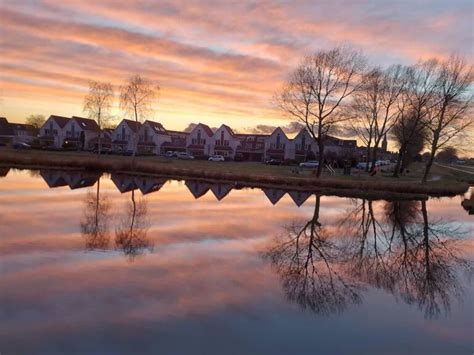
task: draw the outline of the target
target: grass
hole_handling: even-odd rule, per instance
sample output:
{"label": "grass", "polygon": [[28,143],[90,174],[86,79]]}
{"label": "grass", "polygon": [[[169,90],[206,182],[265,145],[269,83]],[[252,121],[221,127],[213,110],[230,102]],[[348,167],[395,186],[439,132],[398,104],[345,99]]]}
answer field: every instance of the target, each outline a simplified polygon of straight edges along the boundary
{"label": "grass", "polygon": [[413,166],[409,175],[399,179],[393,178],[383,173],[372,177],[363,172],[357,172],[350,176],[339,175],[333,176],[324,174],[320,179],[316,179],[311,170],[303,170],[299,175],[292,172],[295,167],[285,166],[271,166],[259,163],[249,162],[212,162],[196,160],[192,161],[180,160],[154,156],[142,157],[137,157],[134,165],[131,157],[108,155],[98,157],[89,153],[82,152],[28,151],[16,151],[4,148],[0,152],[0,164],[5,166],[31,168],[67,168],[92,170],[112,172],[137,173],[174,178],[220,181],[231,181],[245,186],[258,187],[272,187],[331,192],[336,195],[352,196],[357,197],[373,192],[379,194],[411,194],[441,196],[461,194],[468,189],[468,185],[463,178],[462,173],[434,166],[434,174],[439,174],[440,179],[426,184],[420,183],[423,166],[419,164]]}

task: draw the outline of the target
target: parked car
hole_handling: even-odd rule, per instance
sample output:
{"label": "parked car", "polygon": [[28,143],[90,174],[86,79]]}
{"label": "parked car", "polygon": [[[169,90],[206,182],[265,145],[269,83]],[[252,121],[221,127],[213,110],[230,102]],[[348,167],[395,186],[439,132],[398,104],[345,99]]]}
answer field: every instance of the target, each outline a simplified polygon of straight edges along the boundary
{"label": "parked car", "polygon": [[31,145],[30,145],[26,143],[22,142],[20,143],[14,143],[13,146],[14,149],[20,149],[18,150],[25,149],[31,149]]}
{"label": "parked car", "polygon": [[319,165],[319,161],[312,160],[308,160],[310,161],[303,162],[299,164],[300,167],[309,168],[317,168]]}
{"label": "parked car", "polygon": [[193,156],[190,154],[184,152],[180,152],[176,154],[178,159],[189,160],[194,160],[194,156]]}
{"label": "parked car", "polygon": [[224,156],[220,155],[214,155],[208,158],[209,161],[213,161],[218,162],[225,161],[225,160]]}
{"label": "parked car", "polygon": [[175,156],[173,151],[167,151],[164,155],[165,157],[169,157],[170,158]]}
{"label": "parked car", "polygon": [[270,165],[281,165],[282,163],[282,161],[278,159],[270,159],[266,161],[265,164]]}

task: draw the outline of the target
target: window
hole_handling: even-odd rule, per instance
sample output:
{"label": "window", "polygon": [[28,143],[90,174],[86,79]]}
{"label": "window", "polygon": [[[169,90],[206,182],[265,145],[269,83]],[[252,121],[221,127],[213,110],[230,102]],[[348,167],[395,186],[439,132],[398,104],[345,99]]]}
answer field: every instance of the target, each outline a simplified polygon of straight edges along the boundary
{"label": "window", "polygon": [[124,140],[125,140],[125,128],[126,127],[122,126],[121,133],[121,139]]}

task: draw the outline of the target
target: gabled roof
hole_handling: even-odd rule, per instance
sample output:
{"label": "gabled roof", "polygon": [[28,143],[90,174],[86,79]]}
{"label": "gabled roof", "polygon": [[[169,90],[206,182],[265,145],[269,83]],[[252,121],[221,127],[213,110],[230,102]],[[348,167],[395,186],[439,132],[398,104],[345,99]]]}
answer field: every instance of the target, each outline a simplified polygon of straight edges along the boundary
{"label": "gabled roof", "polygon": [[61,116],[54,115],[50,115],[50,116],[48,119],[48,120],[51,119],[55,121],[59,126],[60,128],[64,128],[67,123],[69,122],[70,118]]}
{"label": "gabled roof", "polygon": [[231,136],[235,136],[235,134],[231,128],[225,124],[222,124],[219,128],[219,129],[222,128],[226,129],[228,131]]}
{"label": "gabled roof", "polygon": [[72,116],[72,119],[77,122],[80,127],[84,130],[92,131],[97,132],[99,131],[99,127],[96,121],[88,118],[84,118],[76,116]]}
{"label": "gabled roof", "polygon": [[123,119],[120,123],[119,125],[123,122],[127,124],[130,129],[135,133],[138,131],[141,126],[141,123],[139,122],[134,121],[127,119]]}
{"label": "gabled roof", "polygon": [[144,122],[144,124],[148,124],[156,134],[167,135],[168,135],[167,131],[166,130],[161,123],[153,121],[148,120]]}
{"label": "gabled roof", "polygon": [[200,123],[198,123],[193,129],[191,132],[192,132],[198,128],[202,128],[208,136],[208,137],[212,137],[214,133],[208,125]]}
{"label": "gabled roof", "polygon": [[304,128],[299,131],[299,133],[291,140],[295,140],[304,133],[306,133],[311,139],[312,137],[307,128]]}
{"label": "gabled roof", "polygon": [[285,133],[280,127],[276,127],[275,130],[268,136],[272,136],[277,133],[281,133],[284,137],[286,139],[288,139],[287,135]]}
{"label": "gabled roof", "polygon": [[183,135],[187,136],[191,133],[190,132],[180,131],[171,130],[167,130],[167,133],[170,135]]}
{"label": "gabled roof", "polygon": [[5,136],[13,136],[14,134],[12,126],[10,125],[5,117],[0,117],[0,135]]}

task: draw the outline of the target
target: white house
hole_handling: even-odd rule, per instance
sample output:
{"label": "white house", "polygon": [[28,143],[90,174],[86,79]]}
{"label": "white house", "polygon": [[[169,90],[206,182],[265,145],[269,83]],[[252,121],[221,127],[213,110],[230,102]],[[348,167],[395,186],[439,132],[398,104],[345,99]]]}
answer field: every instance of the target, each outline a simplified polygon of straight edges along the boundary
{"label": "white house", "polygon": [[57,148],[61,148],[63,144],[64,140],[66,136],[66,132],[65,127],[71,119],[69,118],[55,115],[51,115],[46,121],[40,129],[40,140],[43,144]]}
{"label": "white house", "polygon": [[161,153],[161,148],[164,143],[171,143],[171,137],[161,123],[156,122],[147,120],[141,126],[139,130],[139,141],[138,146],[140,151],[144,151],[151,152],[157,155]]}
{"label": "white house", "polygon": [[195,156],[208,156],[213,154],[212,143],[212,139],[214,134],[208,125],[198,123],[193,129],[186,138],[187,152]]}
{"label": "white house", "polygon": [[64,141],[81,149],[87,149],[91,148],[90,144],[94,139],[98,137],[99,131],[99,127],[95,120],[75,116],[71,116],[73,117],[68,121],[64,127],[65,134]]}
{"label": "white house", "polygon": [[137,142],[139,131],[141,124],[131,120],[123,119],[119,124],[114,130],[112,134],[112,149],[116,151],[124,152],[128,151],[129,152],[134,151]]}
{"label": "white house", "polygon": [[298,161],[304,161],[308,159],[312,155],[317,156],[319,150],[316,142],[307,130],[308,129],[302,129],[297,135],[291,142],[291,149],[290,153],[291,159],[294,159]]}
{"label": "white house", "polygon": [[240,140],[236,136],[230,127],[224,124],[212,135],[211,141],[211,154],[220,155],[232,159],[234,158],[237,150],[237,148],[240,144]]}
{"label": "white house", "polygon": [[290,155],[291,150],[290,141],[286,135],[280,127],[277,127],[272,133],[272,134],[265,139],[265,146],[264,150],[265,154],[265,160],[270,159],[276,159],[283,160],[292,158]]}

